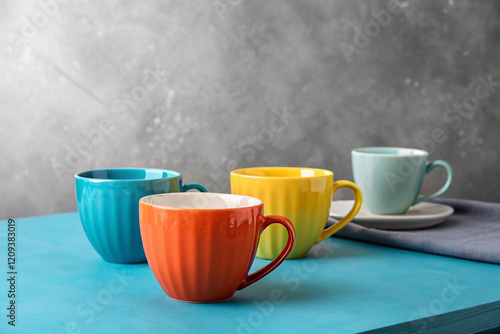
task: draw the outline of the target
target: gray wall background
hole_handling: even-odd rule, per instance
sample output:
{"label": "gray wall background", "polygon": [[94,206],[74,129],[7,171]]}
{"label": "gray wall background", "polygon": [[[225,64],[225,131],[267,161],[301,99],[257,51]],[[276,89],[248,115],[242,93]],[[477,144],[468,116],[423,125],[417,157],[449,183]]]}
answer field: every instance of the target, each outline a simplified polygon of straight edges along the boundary
{"label": "gray wall background", "polygon": [[[189,2],[149,0],[131,1],[44,0],[36,1],[3,0],[0,4],[0,28],[1,168],[0,218],[31,216],[76,210],[73,176],[75,172],[97,168],[136,166],[174,169],[183,173],[185,182],[203,182],[210,190],[229,192],[229,171],[238,167],[268,165],[323,167],[335,171],[335,178],[352,180],[350,149],[376,145],[390,146],[423,147],[430,151],[430,159],[446,159],[455,169],[455,182],[446,196],[500,202],[499,162],[500,86],[476,89],[485,80],[500,82],[500,2],[496,0],[478,1],[404,1],[394,9],[389,1],[266,1],[222,0]],[[444,172],[437,170],[425,180],[423,193],[430,193],[444,183]],[[350,198],[347,191],[339,192],[335,199]]]}

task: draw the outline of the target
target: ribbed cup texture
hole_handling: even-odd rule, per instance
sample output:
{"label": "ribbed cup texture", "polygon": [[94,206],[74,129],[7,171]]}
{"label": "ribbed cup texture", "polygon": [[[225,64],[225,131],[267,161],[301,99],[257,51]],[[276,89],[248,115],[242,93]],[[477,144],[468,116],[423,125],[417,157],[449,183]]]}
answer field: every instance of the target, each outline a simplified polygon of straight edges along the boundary
{"label": "ribbed cup texture", "polygon": [[172,298],[177,300],[200,303],[222,301],[231,298],[245,277],[253,261],[260,231],[258,216],[261,208],[253,208],[237,209],[238,213],[230,212],[225,213],[202,210],[198,212],[194,210],[174,210],[141,203],[140,210],[141,232],[149,265],[156,279],[164,291]]}
{"label": "ribbed cup texture", "polygon": [[121,191],[117,192],[109,189],[93,192],[87,188],[82,192],[82,200],[79,206],[80,215],[83,227],[90,242],[99,255],[106,261],[114,263],[137,263],[146,262],[145,254],[143,250],[138,218],[138,204],[142,194],[137,194],[127,191]]}
{"label": "ribbed cup texture", "polygon": [[[264,215],[280,215],[286,217],[293,223],[296,234],[295,244],[287,259],[304,257],[315,243],[325,227],[328,218],[332,197],[333,176],[327,176],[311,178],[252,178],[240,175],[231,175],[231,193],[250,196],[258,198],[264,202]],[[283,226],[275,224],[270,226],[262,233],[257,252],[257,257],[267,259],[273,259],[281,252],[285,245],[288,237],[286,230]]]}
{"label": "ribbed cup texture", "polygon": [[107,262],[123,264],[142,263],[146,262],[146,257],[144,252],[140,233],[139,216],[139,201],[142,197],[153,194],[179,190],[179,178],[163,179],[151,181],[147,180],[141,181],[116,181],[98,182],[81,178],[76,180],[77,203],[82,225],[89,241],[98,254]]}

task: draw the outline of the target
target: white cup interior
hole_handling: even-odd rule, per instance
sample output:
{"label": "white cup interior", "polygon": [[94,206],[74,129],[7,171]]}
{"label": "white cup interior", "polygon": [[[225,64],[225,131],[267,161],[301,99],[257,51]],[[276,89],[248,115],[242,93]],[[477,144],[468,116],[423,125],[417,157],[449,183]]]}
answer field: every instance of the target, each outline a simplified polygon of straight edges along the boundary
{"label": "white cup interior", "polygon": [[364,148],[360,148],[352,150],[353,154],[380,156],[406,157],[409,156],[426,156],[429,154],[423,150],[410,148],[390,147],[366,147]]}
{"label": "white cup interior", "polygon": [[262,201],[256,198],[247,196],[239,195],[215,193],[201,193],[189,192],[187,193],[174,193],[160,194],[147,196],[142,198],[141,202],[155,206],[180,209],[190,209],[211,210],[230,209],[252,207],[262,204]]}

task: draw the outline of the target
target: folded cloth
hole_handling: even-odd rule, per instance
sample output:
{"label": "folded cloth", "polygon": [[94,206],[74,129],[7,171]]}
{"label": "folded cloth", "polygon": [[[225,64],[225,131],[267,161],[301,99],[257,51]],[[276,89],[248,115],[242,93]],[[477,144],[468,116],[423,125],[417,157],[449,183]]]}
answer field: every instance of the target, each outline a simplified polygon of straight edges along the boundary
{"label": "folded cloth", "polygon": [[[454,199],[437,199],[432,202],[448,205],[454,208],[454,214],[438,225],[427,229],[396,231],[386,231],[363,227],[354,223],[349,223],[341,230],[335,234],[335,236],[395,247],[430,253],[478,261],[500,264],[500,203],[492,203],[468,200]],[[336,223],[334,219],[330,217],[328,224]]]}

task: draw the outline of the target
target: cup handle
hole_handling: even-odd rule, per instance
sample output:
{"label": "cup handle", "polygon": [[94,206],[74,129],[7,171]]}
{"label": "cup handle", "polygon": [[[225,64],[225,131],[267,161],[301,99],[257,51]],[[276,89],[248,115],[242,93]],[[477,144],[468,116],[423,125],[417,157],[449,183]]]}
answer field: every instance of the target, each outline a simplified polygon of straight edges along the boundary
{"label": "cup handle", "polygon": [[262,268],[255,272],[251,274],[247,274],[242,283],[238,286],[237,290],[243,289],[256,282],[267,275],[276,268],[284,261],[291,251],[293,247],[295,240],[295,231],[292,223],[287,218],[280,216],[274,216],[270,215],[265,217],[265,220],[262,226],[262,231],[270,225],[276,223],[283,225],[286,229],[288,234],[288,239],[286,244],[284,248],[278,256],[271,262]]}
{"label": "cup handle", "polygon": [[425,172],[426,174],[431,172],[435,167],[442,167],[446,169],[447,175],[447,179],[443,187],[437,191],[433,194],[426,196],[417,197],[412,205],[415,205],[422,202],[425,202],[442,195],[448,190],[451,185],[453,177],[453,170],[451,166],[445,161],[441,160],[436,160],[427,164]]}
{"label": "cup handle", "polygon": [[200,191],[201,192],[207,192],[207,189],[203,186],[201,184],[195,183],[190,183],[183,185],[181,184],[180,192],[185,192],[191,189],[196,189]]}
{"label": "cup handle", "polygon": [[362,194],[358,186],[352,182],[343,180],[333,182],[333,193],[335,193],[338,189],[343,188],[348,188],[352,190],[354,194],[354,204],[351,210],[346,216],[336,223],[328,228],[323,230],[320,235],[318,239],[315,243],[316,244],[331,236],[338,231],[343,228],[346,224],[352,220],[361,208],[362,200]]}

